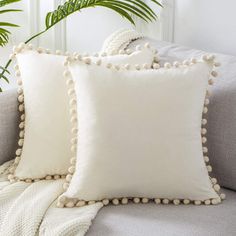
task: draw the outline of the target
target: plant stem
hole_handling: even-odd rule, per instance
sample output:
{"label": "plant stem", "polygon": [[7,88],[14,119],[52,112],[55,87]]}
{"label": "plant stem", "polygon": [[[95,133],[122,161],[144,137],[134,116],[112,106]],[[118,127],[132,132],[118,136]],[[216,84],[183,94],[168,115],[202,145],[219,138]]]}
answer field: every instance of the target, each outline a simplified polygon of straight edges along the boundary
{"label": "plant stem", "polygon": [[[10,59],[5,66],[4,69],[0,75],[0,80],[4,74],[5,73],[7,68],[8,68],[12,61],[11,59]],[[2,92],[2,90],[0,87],[0,92]],[[9,83],[9,82],[8,81],[8,83]]]}
{"label": "plant stem", "polygon": [[35,38],[46,32],[48,29],[46,29],[34,35],[27,40],[25,41],[25,45],[26,44],[31,41]]}

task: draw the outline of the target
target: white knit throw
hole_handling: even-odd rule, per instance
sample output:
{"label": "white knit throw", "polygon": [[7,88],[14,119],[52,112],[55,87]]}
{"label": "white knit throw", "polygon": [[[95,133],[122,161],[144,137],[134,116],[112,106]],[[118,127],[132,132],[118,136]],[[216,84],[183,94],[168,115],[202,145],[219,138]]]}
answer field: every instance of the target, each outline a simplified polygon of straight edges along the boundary
{"label": "white knit throw", "polygon": [[132,29],[121,29],[117,31],[116,31],[109,36],[107,38],[104,42],[102,48],[101,52],[104,52],[108,54],[112,54],[115,50],[115,52],[119,52],[119,50],[123,50],[124,49],[129,45],[131,41],[143,37],[141,34],[136,31]]}
{"label": "white knit throw", "polygon": [[38,182],[32,183],[19,182],[11,184],[6,180],[4,180],[5,176],[4,174],[0,175],[1,180],[0,185],[0,235],[9,236],[32,236],[36,235],[45,236],[68,236],[76,235],[81,236],[85,234],[89,228],[92,221],[101,207],[102,207],[102,203],[98,203],[84,207],[71,209],[67,208],[63,209],[55,207],[56,198],[63,192],[62,185],[63,180],[43,180]]}

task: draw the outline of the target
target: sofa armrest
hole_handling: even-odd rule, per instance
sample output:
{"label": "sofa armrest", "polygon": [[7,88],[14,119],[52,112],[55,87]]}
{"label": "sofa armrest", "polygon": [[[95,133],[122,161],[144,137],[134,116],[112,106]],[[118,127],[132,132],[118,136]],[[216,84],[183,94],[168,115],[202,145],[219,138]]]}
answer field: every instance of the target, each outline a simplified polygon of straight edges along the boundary
{"label": "sofa armrest", "polygon": [[0,165],[5,162],[11,159],[15,158],[15,153],[17,146],[18,138],[18,134],[19,130],[18,129],[19,121],[18,104],[17,97],[17,93],[16,89],[12,89],[14,90],[9,90],[5,91],[2,93],[0,93]]}

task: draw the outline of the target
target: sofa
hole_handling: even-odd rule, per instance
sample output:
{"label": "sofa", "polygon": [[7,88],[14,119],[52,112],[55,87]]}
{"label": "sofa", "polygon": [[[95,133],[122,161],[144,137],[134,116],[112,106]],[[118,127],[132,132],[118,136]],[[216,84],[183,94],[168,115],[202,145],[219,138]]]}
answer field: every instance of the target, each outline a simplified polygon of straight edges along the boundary
{"label": "sofa", "polygon": [[[171,205],[157,205],[152,203],[144,204],[132,204],[115,206],[111,205],[102,208],[95,219],[87,234],[89,236],[141,236],[145,235],[150,236],[159,235],[164,236],[183,235],[194,235],[205,236],[209,235],[220,236],[232,236],[236,235],[236,142],[236,108],[235,104],[236,98],[236,57],[219,54],[215,55],[222,64],[219,71],[221,80],[216,83],[212,92],[211,104],[209,108],[208,143],[210,160],[213,168],[213,172],[222,187],[222,192],[226,193],[226,200],[221,204],[213,206],[207,206],[181,205],[177,206]],[[17,143],[18,130],[17,93],[15,89],[0,94],[0,164],[14,158],[14,154]],[[161,65],[166,61],[174,61],[195,56],[201,56],[204,52],[161,41],[157,41],[146,38],[142,38],[132,42],[128,47],[132,48],[146,40],[159,51],[159,58]]]}

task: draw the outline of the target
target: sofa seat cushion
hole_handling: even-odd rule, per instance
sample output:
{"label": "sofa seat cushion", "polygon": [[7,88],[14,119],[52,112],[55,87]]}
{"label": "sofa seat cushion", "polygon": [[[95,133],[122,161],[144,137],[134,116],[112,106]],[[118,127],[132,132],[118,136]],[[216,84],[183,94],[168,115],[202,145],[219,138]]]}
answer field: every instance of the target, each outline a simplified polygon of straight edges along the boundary
{"label": "sofa seat cushion", "polygon": [[152,236],[183,236],[187,235],[204,236],[223,236],[221,235],[234,236],[236,233],[236,192],[224,189],[227,196],[227,199],[221,205],[211,206],[200,205],[202,206],[186,205],[177,206],[171,205],[156,205],[151,203],[145,204],[133,204],[114,206],[110,205],[101,209],[88,232],[86,236],[145,236],[143,235]]}

